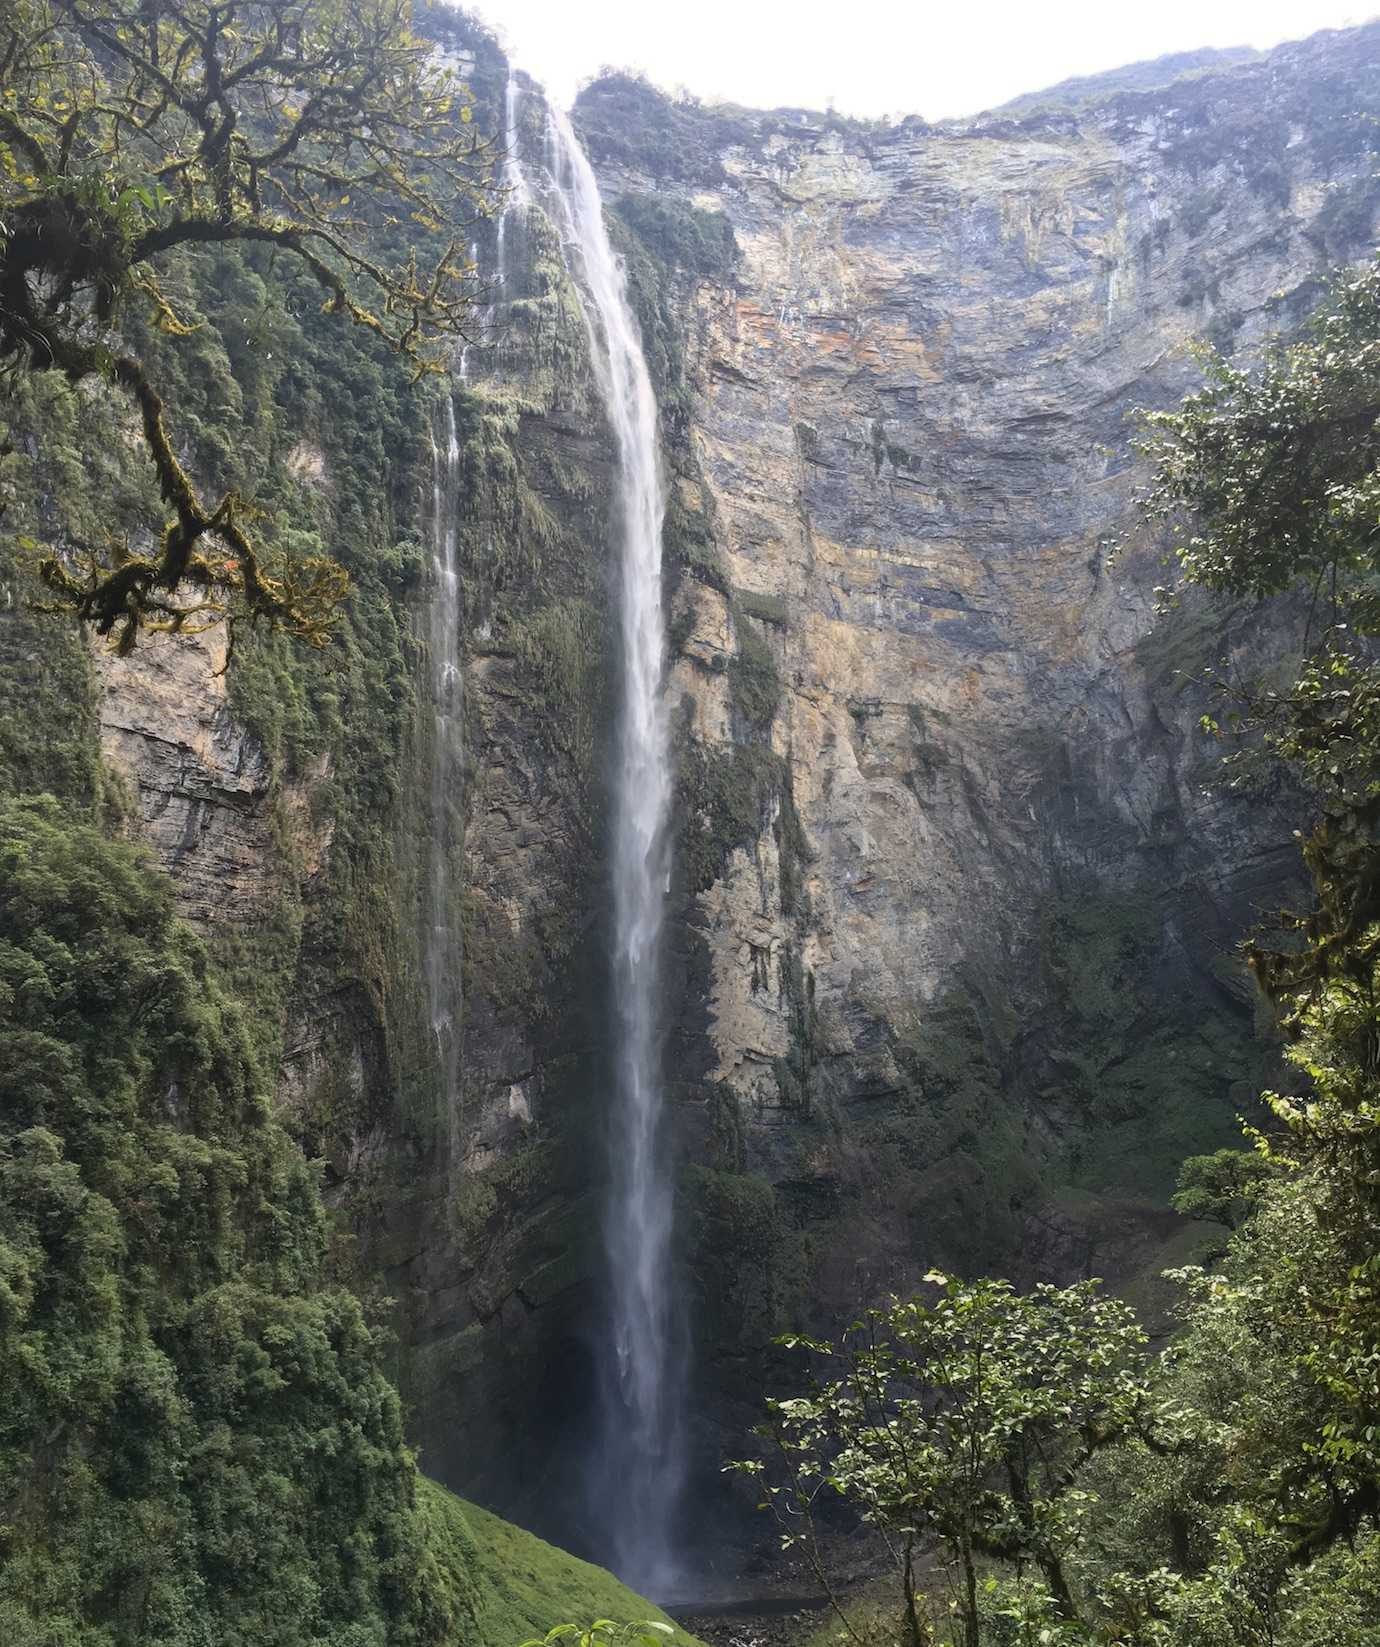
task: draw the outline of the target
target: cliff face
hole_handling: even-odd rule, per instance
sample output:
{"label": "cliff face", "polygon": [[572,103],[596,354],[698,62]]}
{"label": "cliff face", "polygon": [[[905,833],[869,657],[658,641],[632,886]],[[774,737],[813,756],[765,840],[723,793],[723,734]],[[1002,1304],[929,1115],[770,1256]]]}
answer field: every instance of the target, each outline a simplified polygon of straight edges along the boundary
{"label": "cliff face", "polygon": [[[827,1318],[938,1263],[1039,1274],[1137,1273],[1171,1235],[1164,1203],[1178,1157],[1229,1140],[1259,1059],[1232,944],[1293,871],[1287,796],[1224,794],[1183,673],[1253,652],[1250,618],[1207,606],[1157,620],[1158,549],[1134,530],[1133,408],[1171,404],[1195,381],[1194,337],[1248,352],[1307,312],[1322,274],[1370,245],[1377,206],[1371,116],[1380,106],[1380,30],[1367,28],[1145,90],[933,128],[675,105],[627,80],[596,82],[576,110],[627,254],[663,408],[678,786],[669,1064],[686,1154],[680,1212],[707,1460],[757,1394],[767,1339],[786,1319]],[[391,457],[387,519],[356,527],[340,502],[357,459],[332,424],[281,431],[274,461],[392,570],[368,586],[348,659],[317,669],[268,647],[228,694],[208,646],[159,648],[103,671],[105,745],[191,916],[272,967],[264,1008],[304,1139],[324,1155],[359,1274],[396,1300],[401,1373],[428,1468],[510,1510],[555,1496],[585,1401],[600,1192],[603,779],[609,694],[608,445],[577,308],[550,226],[537,208],[505,225],[506,282],[456,393],[466,710],[454,876],[465,998],[460,1090],[445,1101],[420,999],[432,819],[424,609],[429,406],[412,405],[413,449]],[[489,43],[459,40],[483,120],[497,126],[505,67]],[[537,154],[542,110],[527,88],[521,142]],[[480,263],[495,269],[496,224],[480,231]]]}
{"label": "cliff face", "polygon": [[[1260,913],[1286,899],[1295,864],[1288,796],[1224,792],[1188,675],[1261,656],[1250,617],[1220,606],[1155,617],[1153,588],[1169,575],[1135,516],[1134,410],[1172,404],[1197,381],[1196,337],[1245,355],[1307,312],[1327,271],[1372,244],[1377,198],[1369,114],[1380,92],[1380,30],[1329,36],[1148,92],[1131,90],[958,125],[870,128],[817,116],[669,106],[628,80],[596,83],[577,110],[610,200],[657,201],[652,245],[675,248],[671,201],[728,220],[740,254],[729,278],[697,280],[683,314],[690,422],[676,458],[678,496],[704,530],[678,571],[672,694],[681,716],[685,834],[717,837],[718,862],[681,885],[686,994],[676,1033],[689,1115],[702,1114],[686,1219],[707,1374],[731,1398],[774,1315],[832,1317],[940,1262],[1033,1275],[1091,1271],[1126,1280],[1174,1233],[1161,1209],[1182,1154],[1227,1143],[1261,1064],[1233,944]],[[748,790],[757,816],[723,831],[722,796],[704,770]]]}

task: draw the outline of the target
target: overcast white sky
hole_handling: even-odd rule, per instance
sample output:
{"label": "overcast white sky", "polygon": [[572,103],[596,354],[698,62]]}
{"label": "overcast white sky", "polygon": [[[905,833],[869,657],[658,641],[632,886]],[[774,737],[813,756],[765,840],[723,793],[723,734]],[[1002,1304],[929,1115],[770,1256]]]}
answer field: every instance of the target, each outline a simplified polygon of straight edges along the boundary
{"label": "overcast white sky", "polygon": [[516,60],[568,105],[579,82],[606,66],[640,69],[668,90],[683,86],[706,100],[723,99],[759,107],[794,105],[865,115],[917,113],[931,119],[970,114],[1054,82],[1174,51],[1245,44],[1263,48],[1325,28],[1364,21],[1380,9],[1378,0],[981,0],[467,0],[500,35]]}

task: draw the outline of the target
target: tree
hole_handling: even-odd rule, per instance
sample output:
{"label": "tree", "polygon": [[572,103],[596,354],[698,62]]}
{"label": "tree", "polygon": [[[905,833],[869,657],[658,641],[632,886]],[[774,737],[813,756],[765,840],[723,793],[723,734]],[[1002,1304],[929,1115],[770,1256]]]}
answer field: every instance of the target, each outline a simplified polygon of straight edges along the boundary
{"label": "tree", "polygon": [[1233,714],[1244,741],[1287,765],[1313,799],[1318,815],[1302,846],[1315,891],[1311,909],[1282,914],[1283,932],[1256,933],[1246,952],[1287,1039],[1299,1090],[1262,1095],[1278,1126],[1254,1137],[1255,1156],[1220,1155],[1187,1162],[1178,1205],[1236,1225],[1215,1268],[1185,1270],[1185,1327],[1160,1367],[1154,1405],[1137,1434],[1099,1462],[1107,1508],[1080,1556],[1083,1582],[1114,1639],[1175,1647],[1351,1647],[1375,1641],[1380,1619],[1380,1089],[1380,281],[1380,265],[1343,277],[1301,336],[1273,347],[1254,371],[1210,357],[1205,389],[1149,421],[1150,517],[1169,523],[1185,584],[1273,603],[1277,632],[1292,641],[1293,667],[1283,685],[1248,681],[1232,690]]}
{"label": "tree", "polygon": [[1290,1056],[1305,1081],[1300,1094],[1263,1096],[1284,1131],[1284,1140],[1261,1140],[1265,1156],[1293,1175],[1317,1231],[1318,1273],[1298,1278],[1306,1318],[1298,1353],[1334,1400],[1317,1453],[1319,1476],[1330,1475],[1322,1520],[1296,1530],[1300,1555],[1323,1547],[1380,1507],[1380,1262],[1374,1247],[1380,1220],[1380,267],[1342,277],[1300,338],[1274,347],[1254,373],[1211,358],[1207,386],[1177,410],[1152,417],[1150,515],[1175,523],[1178,561],[1187,583],[1262,599],[1292,591],[1308,597],[1297,678],[1282,690],[1246,693],[1243,726],[1292,768],[1315,798],[1320,816],[1303,846],[1316,897],[1310,911],[1284,916],[1287,943],[1258,936],[1246,947],[1249,959],[1291,1043]]}
{"label": "tree", "polygon": [[1083,1506],[1075,1482],[1085,1462],[1134,1423],[1145,1401],[1144,1337],[1127,1305],[1102,1296],[1092,1280],[1062,1290],[1045,1284],[1022,1296],[1003,1280],[964,1283],[935,1272],[926,1278],[936,1292],[870,1312],[834,1345],[791,1336],[781,1342],[812,1352],[820,1369],[807,1394],[769,1403],[781,1479],[773,1479],[762,1461],[733,1466],[761,1480],[787,1545],[802,1543],[821,1581],[827,1584],[814,1515],[821,1493],[837,1494],[885,1539],[899,1572],[910,1647],[927,1647],[933,1639],[920,1592],[917,1564],[927,1544],[938,1539],[957,1578],[964,1647],[980,1642],[979,1557],[1036,1565],[1056,1619],[1072,1619],[1075,1610],[1062,1555]]}
{"label": "tree", "polygon": [[1222,1149],[1206,1155],[1188,1157],[1181,1165],[1176,1191],[1171,1200],[1174,1209],[1185,1217],[1222,1224],[1227,1230],[1236,1230],[1258,1200],[1262,1187],[1271,1174],[1270,1164],[1261,1153],[1230,1149]]}
{"label": "tree", "polygon": [[[1177,409],[1148,416],[1144,449],[1153,464],[1146,515],[1167,525],[1185,584],[1258,601],[1289,594],[1302,615],[1294,679],[1279,688],[1247,683],[1235,691],[1237,726],[1289,767],[1315,798],[1321,816],[1304,848],[1318,898],[1312,912],[1285,920],[1301,942],[1250,945],[1247,954],[1268,994],[1302,1004],[1316,987],[1346,974],[1363,981],[1379,953],[1373,930],[1380,919],[1380,855],[1375,851],[1380,809],[1380,370],[1380,264],[1340,280],[1301,337],[1272,347],[1258,371],[1241,370],[1214,353],[1207,357],[1207,384]],[[1289,606],[1277,609],[1281,629],[1288,621]]]}
{"label": "tree", "polygon": [[145,628],[179,629],[228,616],[269,620],[314,645],[324,644],[349,583],[339,567],[322,557],[263,565],[239,498],[204,501],[179,459],[158,387],[120,338],[120,315],[137,301],[173,334],[186,329],[160,283],[160,271],[189,248],[260,246],[306,270],[326,307],[384,338],[421,372],[438,366],[467,319],[463,227],[481,205],[490,164],[486,146],[474,136],[464,89],[411,28],[411,0],[9,0],[0,23],[0,364],[24,372],[57,371],[73,383],[104,377],[129,396],[169,514],[158,544],[147,553],[122,542],[78,545],[77,566],[56,553],[43,559],[40,572],[57,599],[129,652]]}

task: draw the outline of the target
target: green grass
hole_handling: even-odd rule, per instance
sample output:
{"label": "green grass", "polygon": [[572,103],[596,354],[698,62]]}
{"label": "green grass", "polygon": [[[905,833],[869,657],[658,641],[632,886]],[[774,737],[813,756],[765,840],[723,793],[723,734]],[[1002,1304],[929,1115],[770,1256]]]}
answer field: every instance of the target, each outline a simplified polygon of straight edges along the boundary
{"label": "green grass", "polygon": [[[455,1647],[514,1647],[562,1622],[586,1624],[602,1617],[622,1622],[654,1619],[672,1623],[665,1613],[624,1586],[609,1572],[576,1558],[423,1478],[420,1484],[420,1501],[432,1553],[453,1584],[461,1615],[469,1615],[452,1637]],[[667,1647],[701,1647],[697,1640],[677,1628]]]}

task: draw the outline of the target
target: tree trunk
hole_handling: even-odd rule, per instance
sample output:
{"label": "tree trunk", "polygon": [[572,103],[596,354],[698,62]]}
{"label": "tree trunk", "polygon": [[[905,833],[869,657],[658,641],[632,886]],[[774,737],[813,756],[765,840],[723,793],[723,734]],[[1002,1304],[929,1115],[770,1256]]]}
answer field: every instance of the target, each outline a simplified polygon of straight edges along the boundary
{"label": "tree trunk", "polygon": [[913,1557],[915,1540],[912,1534],[906,1538],[904,1557],[904,1582],[907,1626],[909,1632],[911,1647],[931,1647],[932,1639],[928,1624],[920,1619],[915,1582]]}
{"label": "tree trunk", "polygon": [[976,1572],[973,1557],[973,1547],[970,1533],[966,1528],[960,1536],[960,1550],[965,1586],[964,1614],[965,1630],[965,1647],[980,1647]]}
{"label": "tree trunk", "polygon": [[1042,1549],[1037,1556],[1039,1566],[1060,1617],[1067,1621],[1075,1621],[1077,1617],[1072,1595],[1062,1570],[1062,1564],[1056,1555],[1047,1549]]}

